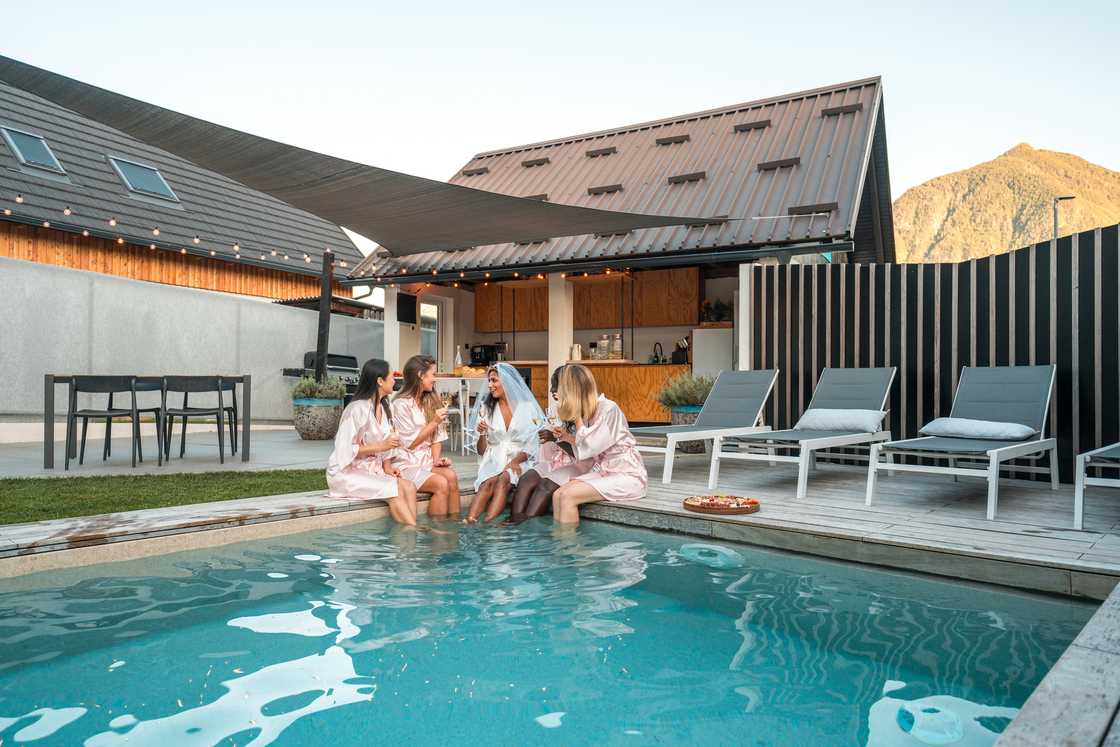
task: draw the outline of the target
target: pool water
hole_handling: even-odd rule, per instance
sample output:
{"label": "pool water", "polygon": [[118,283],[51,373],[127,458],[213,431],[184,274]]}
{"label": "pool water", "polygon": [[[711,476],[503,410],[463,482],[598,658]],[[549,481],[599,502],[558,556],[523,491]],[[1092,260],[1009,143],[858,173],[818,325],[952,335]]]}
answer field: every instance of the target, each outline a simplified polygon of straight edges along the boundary
{"label": "pool water", "polygon": [[448,535],[415,534],[385,521],[0,582],[0,744],[170,745],[725,744],[766,745],[986,745],[992,743],[1095,608],[1088,604],[591,522],[565,534],[543,519],[516,529],[451,527]]}

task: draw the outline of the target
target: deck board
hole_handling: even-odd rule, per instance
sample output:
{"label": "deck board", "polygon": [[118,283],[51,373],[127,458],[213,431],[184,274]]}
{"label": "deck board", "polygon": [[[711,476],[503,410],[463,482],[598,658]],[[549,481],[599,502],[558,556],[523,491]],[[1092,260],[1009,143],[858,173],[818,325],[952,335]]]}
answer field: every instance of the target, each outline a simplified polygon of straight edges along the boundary
{"label": "deck board", "polygon": [[[1072,530],[1073,488],[1069,484],[1052,491],[1048,484],[1009,480],[1002,482],[997,520],[985,520],[986,482],[969,479],[954,482],[949,476],[912,474],[881,475],[875,505],[865,506],[866,469],[860,467],[821,463],[810,476],[806,499],[795,499],[797,465],[754,463],[727,465],[721,470],[718,492],[748,495],[762,500],[762,511],[746,516],[706,517],[720,523],[707,530],[711,535],[840,557],[854,548],[838,540],[858,541],[869,562],[891,565],[889,547],[930,554],[919,561],[916,555],[898,566],[959,576],[970,558],[993,565],[993,581],[1031,588],[1031,578],[994,565],[1018,565],[1039,575],[1038,589],[1050,589],[1057,575],[1067,574],[1068,593],[1078,593],[1079,579],[1098,576],[1107,579],[1120,579],[1120,491],[1103,488],[1086,489],[1085,531]],[[591,517],[630,521],[617,511],[655,512],[670,517],[699,517],[683,508],[680,502],[689,495],[707,493],[708,455],[677,454],[672,485],[660,482],[663,456],[643,454],[651,478],[647,495],[640,500],[587,511]],[[796,541],[785,534],[803,533],[820,538]]]}

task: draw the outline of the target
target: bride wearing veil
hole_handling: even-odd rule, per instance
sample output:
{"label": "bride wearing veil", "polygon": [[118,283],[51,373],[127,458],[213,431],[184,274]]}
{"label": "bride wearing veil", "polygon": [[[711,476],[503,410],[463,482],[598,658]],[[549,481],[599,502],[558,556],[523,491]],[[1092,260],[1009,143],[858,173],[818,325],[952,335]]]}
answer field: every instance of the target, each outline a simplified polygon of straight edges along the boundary
{"label": "bride wearing veil", "polygon": [[475,444],[480,459],[474,487],[477,492],[464,522],[475,523],[484,510],[486,521],[493,521],[503,512],[512,487],[516,485],[524,471],[532,467],[536,461],[539,444],[538,432],[545,421],[545,417],[531,391],[515,368],[507,363],[498,363],[487,370],[488,392],[477,398],[468,420],[469,437]]}

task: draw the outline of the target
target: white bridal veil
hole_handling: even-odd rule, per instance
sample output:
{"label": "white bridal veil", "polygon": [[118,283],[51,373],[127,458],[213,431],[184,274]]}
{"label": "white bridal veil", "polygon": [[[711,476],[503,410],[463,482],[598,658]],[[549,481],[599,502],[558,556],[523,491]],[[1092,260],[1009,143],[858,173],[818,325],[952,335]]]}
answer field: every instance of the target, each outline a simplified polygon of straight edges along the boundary
{"label": "white bridal veil", "polygon": [[[528,441],[536,444],[536,433],[544,426],[545,416],[527,384],[514,367],[507,363],[501,362],[492,367],[497,372],[512,413],[510,425],[507,431],[509,440],[517,442]],[[493,414],[488,408],[484,409],[489,397],[489,389],[484,389],[476,399],[468,419],[468,428],[470,443],[475,444],[479,438],[478,425],[480,417],[489,420]]]}

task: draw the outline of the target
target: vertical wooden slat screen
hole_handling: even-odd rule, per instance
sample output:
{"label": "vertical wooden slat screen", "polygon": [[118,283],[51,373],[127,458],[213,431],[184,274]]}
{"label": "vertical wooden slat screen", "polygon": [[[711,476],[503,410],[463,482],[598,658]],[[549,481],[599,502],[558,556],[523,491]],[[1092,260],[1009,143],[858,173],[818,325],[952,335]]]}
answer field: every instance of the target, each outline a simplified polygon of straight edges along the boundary
{"label": "vertical wooden slat screen", "polygon": [[[52,229],[0,221],[0,256],[160,283],[278,299],[319,295],[319,277],[234,263],[227,261],[128,244],[119,245],[114,241],[93,237],[85,237]],[[349,287],[335,286],[334,294],[350,297],[353,293]]]}
{"label": "vertical wooden slat screen", "polygon": [[1057,364],[1057,373],[1047,433],[1059,439],[1059,466],[1063,481],[1072,481],[1075,455],[1120,440],[1120,226],[1112,225],[1024,248],[1012,252],[960,263],[895,265],[834,264],[810,265],[754,265],[749,272],[753,368],[781,368],[780,380],[765,418],[776,429],[792,427],[806,407],[822,368],[894,365],[899,369],[889,401],[888,425],[894,438],[911,438],[932,418],[948,415],[962,366]]}

